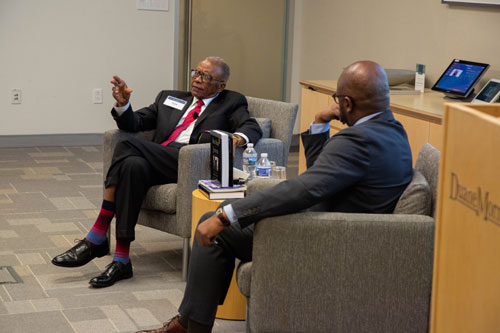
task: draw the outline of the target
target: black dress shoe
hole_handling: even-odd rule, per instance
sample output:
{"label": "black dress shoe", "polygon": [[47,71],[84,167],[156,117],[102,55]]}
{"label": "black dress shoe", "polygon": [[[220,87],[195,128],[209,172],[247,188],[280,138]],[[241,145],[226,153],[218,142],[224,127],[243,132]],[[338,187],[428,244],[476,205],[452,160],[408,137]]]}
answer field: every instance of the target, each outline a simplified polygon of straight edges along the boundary
{"label": "black dress shoe", "polygon": [[92,260],[97,257],[102,257],[109,253],[109,243],[107,238],[102,244],[96,245],[92,243],[86,239],[82,239],[84,240],[79,241],[75,246],[63,253],[57,256],[52,259],[52,263],[57,266],[66,267],[77,267],[82,266],[86,264]]}
{"label": "black dress shoe", "polygon": [[114,261],[107,266],[105,271],[100,275],[91,279],[89,282],[90,285],[95,288],[100,288],[107,287],[112,285],[119,280],[131,278],[133,275],[132,265],[130,260],[126,265],[118,261]]}

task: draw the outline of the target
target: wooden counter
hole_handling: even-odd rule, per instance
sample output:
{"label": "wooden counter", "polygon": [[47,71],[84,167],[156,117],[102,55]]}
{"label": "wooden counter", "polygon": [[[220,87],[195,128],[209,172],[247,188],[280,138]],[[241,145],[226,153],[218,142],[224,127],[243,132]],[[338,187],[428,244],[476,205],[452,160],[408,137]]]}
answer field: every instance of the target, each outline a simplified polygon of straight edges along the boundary
{"label": "wooden counter", "polygon": [[[391,94],[391,103],[390,105],[396,119],[400,121],[406,129],[412,151],[414,163],[422,145],[427,142],[430,143],[440,151],[442,147],[442,129],[441,125],[444,106],[444,102],[449,102],[442,93],[426,89],[423,94],[411,95]],[[299,82],[302,86],[301,117],[300,128],[301,132],[307,130],[314,118],[314,114],[323,109],[334,102],[331,96],[336,90],[337,80],[304,80]],[[300,143],[299,168],[299,173],[305,171],[305,158],[302,143]],[[331,136],[346,126],[337,121],[332,121],[330,125],[331,129]]]}

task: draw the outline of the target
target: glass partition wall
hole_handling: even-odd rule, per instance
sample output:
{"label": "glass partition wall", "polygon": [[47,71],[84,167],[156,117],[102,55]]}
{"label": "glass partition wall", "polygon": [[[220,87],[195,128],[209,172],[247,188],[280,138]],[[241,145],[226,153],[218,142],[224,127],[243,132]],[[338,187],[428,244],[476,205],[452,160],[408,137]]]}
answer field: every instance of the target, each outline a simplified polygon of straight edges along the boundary
{"label": "glass partition wall", "polygon": [[240,0],[187,0],[180,1],[179,54],[179,79],[178,86],[189,89],[190,81],[188,76],[190,69],[195,67],[201,60],[208,56],[219,56],[225,59],[231,69],[231,76],[226,89],[238,91],[245,95],[276,100],[285,100],[285,82],[287,39],[287,26],[288,0],[254,0],[250,1]]}

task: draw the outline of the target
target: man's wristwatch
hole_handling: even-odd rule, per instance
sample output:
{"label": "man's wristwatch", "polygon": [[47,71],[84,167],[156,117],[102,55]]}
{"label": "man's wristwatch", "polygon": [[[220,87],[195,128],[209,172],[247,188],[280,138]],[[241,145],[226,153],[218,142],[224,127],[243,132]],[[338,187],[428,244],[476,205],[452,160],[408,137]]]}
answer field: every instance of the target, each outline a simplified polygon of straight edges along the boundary
{"label": "man's wristwatch", "polygon": [[219,207],[215,212],[217,216],[221,221],[225,228],[231,225],[230,221],[228,220],[224,214],[224,212],[223,208]]}

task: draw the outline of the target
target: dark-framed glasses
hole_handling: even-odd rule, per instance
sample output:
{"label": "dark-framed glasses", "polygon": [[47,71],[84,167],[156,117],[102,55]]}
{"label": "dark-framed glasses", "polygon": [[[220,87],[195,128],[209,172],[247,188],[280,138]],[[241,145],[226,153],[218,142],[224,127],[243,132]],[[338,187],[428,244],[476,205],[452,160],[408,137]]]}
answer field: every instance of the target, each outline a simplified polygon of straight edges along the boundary
{"label": "dark-framed glasses", "polygon": [[195,69],[192,69],[191,72],[191,78],[196,79],[194,78],[201,77],[201,81],[207,83],[212,81],[217,82],[224,82],[224,80],[215,80],[211,75],[203,73]]}
{"label": "dark-framed glasses", "polygon": [[334,93],[332,96],[335,103],[338,104],[339,104],[339,99],[345,97],[349,97],[349,99],[350,99],[352,103],[353,101],[352,97],[351,97],[347,95],[343,95]]}

